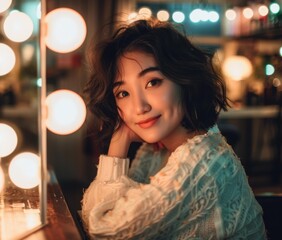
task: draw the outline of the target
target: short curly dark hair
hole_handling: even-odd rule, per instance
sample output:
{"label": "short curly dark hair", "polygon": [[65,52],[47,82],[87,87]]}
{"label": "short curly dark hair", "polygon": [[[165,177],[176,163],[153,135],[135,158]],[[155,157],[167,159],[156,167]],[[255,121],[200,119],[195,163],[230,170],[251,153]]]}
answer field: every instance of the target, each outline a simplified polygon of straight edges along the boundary
{"label": "short curly dark hair", "polygon": [[89,63],[92,70],[90,79],[86,85],[85,92],[88,98],[88,108],[94,115],[97,122],[99,119],[100,132],[98,137],[110,137],[114,131],[119,127],[121,120],[118,113],[113,91],[113,84],[118,73],[119,73],[118,62],[120,58],[124,53],[137,50],[146,52],[153,55],[162,74],[170,80],[181,86],[181,94],[183,107],[185,115],[182,123],[188,130],[206,130],[215,124],[221,110],[227,110],[228,104],[226,96],[226,86],[220,74],[215,69],[212,62],[212,55],[199,49],[192,44],[184,33],[176,28],[172,23],[165,22],[161,22],[155,19],[139,20],[127,25],[120,26],[112,37],[96,45],[90,52]]}

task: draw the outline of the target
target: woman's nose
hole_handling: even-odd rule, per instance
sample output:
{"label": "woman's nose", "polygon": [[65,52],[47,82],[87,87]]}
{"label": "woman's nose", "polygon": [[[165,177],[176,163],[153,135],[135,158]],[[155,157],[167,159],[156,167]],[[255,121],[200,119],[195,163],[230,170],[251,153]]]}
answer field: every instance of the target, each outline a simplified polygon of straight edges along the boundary
{"label": "woman's nose", "polygon": [[138,98],[137,96],[134,102],[135,103],[135,107],[137,115],[140,115],[150,111],[151,110],[151,106],[147,100],[146,99],[146,98],[139,96]]}

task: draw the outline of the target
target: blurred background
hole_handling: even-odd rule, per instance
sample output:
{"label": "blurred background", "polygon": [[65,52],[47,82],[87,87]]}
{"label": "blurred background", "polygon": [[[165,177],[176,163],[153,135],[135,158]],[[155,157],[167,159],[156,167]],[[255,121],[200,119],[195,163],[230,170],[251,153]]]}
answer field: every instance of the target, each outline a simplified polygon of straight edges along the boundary
{"label": "blurred background", "polygon": [[[182,24],[190,39],[197,46],[215,55],[215,62],[222,71],[228,90],[228,96],[232,101],[232,110],[220,114],[218,125],[222,132],[239,157],[246,170],[252,188],[257,196],[268,195],[278,195],[282,194],[281,169],[281,117],[282,81],[282,0],[232,0],[228,1],[216,0],[189,1],[181,0],[107,0],[101,1],[85,0],[81,1],[69,0],[46,0],[47,13],[58,8],[71,8],[80,14],[86,23],[86,35],[84,40],[78,48],[69,52],[57,52],[48,47],[46,54],[46,73],[47,95],[61,89],[70,90],[83,97],[83,89],[89,75],[86,57],[89,45],[94,41],[98,41],[111,34],[114,29],[110,23],[121,20],[130,22],[142,17],[154,16],[163,21],[169,21]],[[36,117],[38,109],[38,88],[40,84],[38,77],[39,62],[35,59],[38,52],[38,20],[34,14],[37,7],[38,1],[28,0],[19,0],[10,8],[17,7],[23,10],[33,19],[35,28],[31,37],[23,43],[15,43],[6,38],[2,28],[0,32],[0,40],[9,44],[20,59],[9,73],[0,73],[0,119],[12,122],[19,135],[19,143],[17,149],[38,149],[38,122]],[[49,169],[53,170],[57,177],[71,211],[75,215],[80,208],[80,201],[84,190],[96,175],[96,167],[100,150],[99,139],[94,139],[91,135],[91,129],[95,127],[95,123],[88,112],[85,122],[77,131],[67,134],[57,134],[52,131],[47,130],[47,157]],[[0,24],[4,22],[7,12],[0,13]],[[8,162],[11,156],[2,158],[2,163]],[[134,157],[134,145],[129,156]],[[4,64],[5,60],[0,60],[0,64]]]}

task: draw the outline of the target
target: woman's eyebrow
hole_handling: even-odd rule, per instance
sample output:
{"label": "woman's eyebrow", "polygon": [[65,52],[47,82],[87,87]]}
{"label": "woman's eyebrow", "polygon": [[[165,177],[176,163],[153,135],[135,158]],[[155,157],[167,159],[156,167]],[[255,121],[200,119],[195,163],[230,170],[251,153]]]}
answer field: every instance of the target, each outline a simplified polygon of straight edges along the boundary
{"label": "woman's eyebrow", "polygon": [[124,83],[124,81],[120,80],[122,81],[115,81],[113,84],[113,89],[114,89],[123,85]]}
{"label": "woman's eyebrow", "polygon": [[153,67],[149,67],[145,69],[144,69],[137,75],[140,77],[141,77],[148,73],[149,72],[156,71],[160,71],[159,67],[155,66]]}

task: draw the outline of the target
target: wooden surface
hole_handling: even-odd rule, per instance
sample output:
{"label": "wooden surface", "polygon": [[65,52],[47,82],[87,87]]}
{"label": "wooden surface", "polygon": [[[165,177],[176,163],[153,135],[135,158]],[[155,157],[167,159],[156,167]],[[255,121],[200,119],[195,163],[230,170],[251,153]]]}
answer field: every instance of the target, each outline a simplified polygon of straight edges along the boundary
{"label": "wooden surface", "polygon": [[82,238],[78,229],[76,226],[65,200],[60,187],[54,175],[51,172],[51,180],[48,185],[47,206],[47,224],[35,232],[31,234],[24,238],[26,240],[81,240]]}

